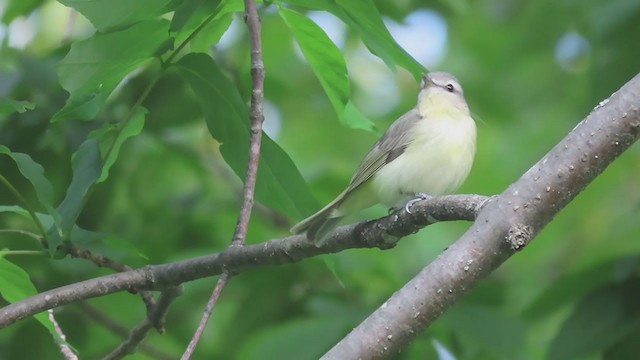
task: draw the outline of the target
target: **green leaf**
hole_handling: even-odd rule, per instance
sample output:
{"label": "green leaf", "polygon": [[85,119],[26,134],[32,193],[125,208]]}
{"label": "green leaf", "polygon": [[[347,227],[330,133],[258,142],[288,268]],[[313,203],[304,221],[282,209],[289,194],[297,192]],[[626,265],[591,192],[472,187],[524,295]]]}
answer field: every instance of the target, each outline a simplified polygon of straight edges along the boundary
{"label": "green leaf", "polygon": [[54,115],[51,121],[54,122],[70,119],[85,120],[90,120],[96,117],[102,108],[106,99],[108,94],[103,93],[103,87],[99,84],[97,89],[91,90],[84,89],[84,90],[76,95],[72,94],[63,108]]}
{"label": "green leaf", "polygon": [[226,13],[222,14],[219,14],[210,22],[195,36],[191,42],[191,50],[195,52],[208,52],[212,45],[217,44],[220,40],[222,36],[227,30],[231,24],[233,19],[233,13]]}
{"label": "green leaf", "polygon": [[114,126],[107,124],[101,128],[90,133],[88,138],[97,138],[100,143],[101,152],[105,158],[100,178],[98,179],[98,183],[105,181],[108,177],[110,168],[115,162],[119,154],[120,149],[126,140],[139,134],[144,127],[145,117],[149,111],[143,107],[139,107],[129,121],[125,122],[122,128],[118,126]]}
{"label": "green leaf", "polygon": [[49,231],[49,250],[52,255],[56,251],[59,244],[64,240],[68,239],[71,231],[84,205],[88,193],[90,189],[100,177],[102,170],[102,163],[100,153],[98,139],[89,139],[81,144],[73,160],[73,176],[65,197],[57,209],[61,218],[59,230],[52,227]]}
{"label": "green leaf", "polygon": [[5,212],[9,212],[17,214],[22,216],[26,218],[29,218],[30,216],[29,212],[25,209],[19,206],[15,205],[0,205],[0,213]]}
{"label": "green leaf", "polygon": [[356,109],[350,101],[350,86],[346,63],[340,51],[320,27],[304,15],[284,7],[279,7],[279,14],[292,32],[311,67],[330,100],[342,123],[350,127],[364,129],[370,131],[375,131],[375,125]]}
{"label": "green leaf", "polygon": [[402,66],[412,74],[414,78],[419,79],[424,71],[424,67],[414,59],[403,49],[395,41],[384,24],[383,20],[374,3],[370,0],[361,0],[357,1],[349,0],[336,0],[336,2],[352,20],[355,27],[360,34],[363,40],[372,53],[380,57],[387,65],[390,69],[395,70],[395,64]]}
{"label": "green leaf", "polygon": [[[493,354],[492,358],[515,358],[525,343],[525,325],[517,318],[509,315],[498,308],[467,303],[458,304],[443,315],[440,321],[451,328],[457,334],[465,349],[477,349],[488,351]],[[487,326],[490,326],[491,331],[487,331]]]}
{"label": "green leaf", "polygon": [[36,192],[38,198],[41,204],[46,207],[48,211],[52,209],[53,203],[53,186],[45,176],[43,167],[32,159],[29,155],[21,153],[12,152],[6,146],[0,145],[0,154],[6,154],[14,160],[19,170],[24,177],[31,182]]}
{"label": "green leaf", "polygon": [[421,76],[425,71],[424,67],[409,55],[400,45],[396,43],[386,27],[374,3],[370,0],[326,0],[322,1],[312,0],[288,0],[284,2],[310,9],[327,11],[330,12],[339,18],[352,29],[358,32],[364,43],[372,53],[381,58],[390,69],[395,71],[396,65],[400,65],[411,73],[416,80],[420,80]]}
{"label": "green leaf", "polygon": [[[37,294],[37,290],[31,281],[28,274],[21,268],[13,263],[5,259],[3,252],[0,250],[0,293],[7,302],[12,303],[16,302]],[[58,343],[65,341],[60,338],[49,320],[46,313],[40,313],[33,316],[51,333]]]}
{"label": "green leaf", "polygon": [[0,116],[5,116],[16,112],[20,113],[24,113],[28,110],[32,110],[35,108],[35,104],[27,101],[21,101],[10,99],[0,99]]}
{"label": "green leaf", "polygon": [[578,297],[586,293],[597,286],[611,280],[612,276],[613,261],[607,261],[572,274],[568,274],[558,279],[541,294],[523,313],[524,317],[531,321],[535,321],[551,314],[555,311],[572,302]]}
{"label": "green leaf", "polygon": [[[22,216],[28,219],[32,219],[30,214],[28,210],[16,205],[0,205],[0,212],[11,212]],[[50,215],[36,212],[35,214],[45,229],[51,227],[54,223],[54,218]]]}
{"label": "green leaf", "polygon": [[[221,144],[220,150],[225,160],[240,178],[244,179],[248,154],[248,147],[250,130],[248,110],[236,88],[220,70],[215,62],[207,54],[195,53],[184,56],[176,65],[180,75],[188,82],[200,103],[210,132]],[[263,137],[256,189],[256,196],[259,201],[287,215],[298,218],[310,213],[317,208],[317,204],[310,192],[304,180],[292,161],[282,149],[265,134]]]}
{"label": "green leaf", "polygon": [[634,329],[624,338],[620,341],[609,347],[604,353],[603,360],[636,360],[640,351],[640,341],[637,340],[640,339],[640,325]]}
{"label": "green leaf", "polygon": [[635,278],[621,283],[605,285],[590,293],[580,300],[572,313],[562,325],[558,333],[551,343],[548,359],[568,359],[602,352],[625,337],[640,325],[640,304],[637,300],[640,296],[640,279]]}
{"label": "green leaf", "polygon": [[315,318],[294,320],[267,328],[250,338],[243,347],[238,358],[267,360],[274,359],[295,359],[299,360],[310,359],[317,359],[337,341],[348,325],[344,318],[336,317]]}
{"label": "green leaf", "polygon": [[85,40],[74,43],[68,53],[58,66],[58,74],[61,84],[71,95],[64,108],[54,115],[53,122],[71,119],[89,120],[95,117],[102,108],[107,98],[124,77],[134,70],[150,62],[157,54],[158,50],[171,41],[169,34],[169,21],[161,19],[139,23],[124,30],[103,34],[99,33]]}
{"label": "green leaf", "polygon": [[199,0],[184,0],[181,5],[177,7],[172,18],[170,28],[171,32],[178,32],[188,25],[186,24],[191,24],[190,28],[195,29],[199,23],[205,19],[218,5],[219,1]]}
{"label": "green leaf", "polygon": [[214,13],[213,19],[199,31],[191,41],[191,50],[195,52],[208,52],[212,45],[218,43],[223,34],[229,27],[233,19],[233,13],[244,11],[244,6],[242,2],[237,0],[223,0],[219,2],[204,0],[186,0],[176,12],[171,24],[171,31],[178,32],[176,36],[176,42],[179,43],[186,40],[203,22]]}
{"label": "green leaf", "polygon": [[111,0],[107,1],[103,0],[57,0],[62,4],[73,8],[83,15],[100,31],[104,31],[110,27],[129,24],[144,20],[153,19],[160,15],[172,10],[168,5],[174,0]]}

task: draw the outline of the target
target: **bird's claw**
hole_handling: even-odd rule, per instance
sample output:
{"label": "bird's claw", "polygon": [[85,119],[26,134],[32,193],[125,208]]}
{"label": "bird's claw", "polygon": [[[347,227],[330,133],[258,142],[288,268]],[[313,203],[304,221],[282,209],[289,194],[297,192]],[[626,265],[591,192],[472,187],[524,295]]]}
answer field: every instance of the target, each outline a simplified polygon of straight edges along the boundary
{"label": "bird's claw", "polygon": [[415,194],[416,197],[408,201],[405,205],[405,211],[410,214],[412,214],[411,210],[410,209],[414,204],[420,201],[428,199],[432,197],[432,196],[422,193],[419,193]]}

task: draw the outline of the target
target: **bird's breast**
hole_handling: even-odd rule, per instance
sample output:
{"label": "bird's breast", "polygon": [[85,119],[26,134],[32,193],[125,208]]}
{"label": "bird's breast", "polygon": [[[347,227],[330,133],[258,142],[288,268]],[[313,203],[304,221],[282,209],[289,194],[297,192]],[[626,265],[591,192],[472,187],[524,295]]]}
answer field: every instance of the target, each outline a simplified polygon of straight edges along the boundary
{"label": "bird's breast", "polygon": [[476,130],[475,123],[470,116],[461,114],[441,114],[437,116],[430,116],[420,121],[412,131],[415,131],[415,137],[402,154],[379,170],[373,179],[373,185],[381,201],[388,206],[394,206],[408,196],[417,193],[424,193],[435,196],[453,192],[462,184],[469,174],[475,154],[476,142]]}

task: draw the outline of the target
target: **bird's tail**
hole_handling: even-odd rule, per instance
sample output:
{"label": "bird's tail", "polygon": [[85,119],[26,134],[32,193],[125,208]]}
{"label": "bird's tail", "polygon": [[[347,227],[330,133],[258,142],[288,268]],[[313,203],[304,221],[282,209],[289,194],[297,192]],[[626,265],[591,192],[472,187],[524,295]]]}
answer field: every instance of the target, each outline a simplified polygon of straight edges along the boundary
{"label": "bird's tail", "polygon": [[298,234],[306,231],[308,239],[312,241],[318,246],[324,244],[328,235],[339,223],[343,216],[337,213],[337,207],[343,202],[346,192],[346,190],[330,203],[320,210],[292,227],[290,231],[295,234]]}

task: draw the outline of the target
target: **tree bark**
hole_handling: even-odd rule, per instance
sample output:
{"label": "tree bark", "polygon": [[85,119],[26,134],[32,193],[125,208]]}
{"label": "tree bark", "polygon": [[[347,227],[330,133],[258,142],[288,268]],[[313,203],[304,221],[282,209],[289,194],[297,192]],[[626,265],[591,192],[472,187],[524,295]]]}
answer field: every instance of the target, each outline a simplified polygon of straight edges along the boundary
{"label": "tree bark", "polygon": [[636,75],[618,91],[602,102],[558,144],[519,179],[498,196],[493,198],[482,208],[475,222],[460,239],[420,272],[350,333],[324,355],[322,359],[385,359],[394,357],[399,351],[482,279],[494,270],[517,251],[523,249],[544,226],[567,204],[624,151],[636,141],[640,134],[640,75]]}

